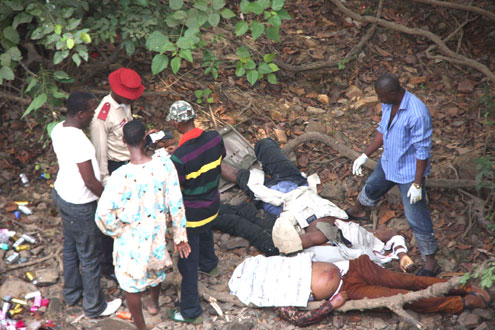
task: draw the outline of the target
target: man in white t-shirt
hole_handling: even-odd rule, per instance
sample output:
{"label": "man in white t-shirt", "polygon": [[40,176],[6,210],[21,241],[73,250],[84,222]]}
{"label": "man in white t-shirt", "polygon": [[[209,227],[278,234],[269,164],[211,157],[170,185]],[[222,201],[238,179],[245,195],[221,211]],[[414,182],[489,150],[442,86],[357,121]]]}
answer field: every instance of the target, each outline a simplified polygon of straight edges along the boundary
{"label": "man in white t-shirt", "polygon": [[111,315],[119,308],[122,302],[120,298],[107,303],[100,289],[100,269],[98,247],[98,229],[94,221],[97,201],[103,190],[103,186],[98,179],[100,175],[93,145],[82,130],[88,127],[94,115],[96,106],[96,99],[90,94],[82,92],[72,92],[67,101],[67,111],[66,120],[56,125],[51,133],[53,147],[57,157],[59,169],[52,193],[52,197],[61,214],[63,226],[64,246],[63,258],[64,278],[63,294],[66,301],[69,305],[74,305],[81,299],[86,316],[92,318]]}

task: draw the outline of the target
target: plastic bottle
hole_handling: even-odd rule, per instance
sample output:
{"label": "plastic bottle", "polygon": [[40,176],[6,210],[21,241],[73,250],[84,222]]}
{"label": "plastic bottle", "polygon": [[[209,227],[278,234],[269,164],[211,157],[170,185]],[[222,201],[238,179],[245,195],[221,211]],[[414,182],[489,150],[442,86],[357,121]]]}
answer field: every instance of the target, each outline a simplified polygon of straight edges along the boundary
{"label": "plastic bottle", "polygon": [[29,181],[27,177],[24,173],[20,173],[22,174],[19,174],[19,176],[21,179],[22,184],[26,187],[30,186],[29,185]]}

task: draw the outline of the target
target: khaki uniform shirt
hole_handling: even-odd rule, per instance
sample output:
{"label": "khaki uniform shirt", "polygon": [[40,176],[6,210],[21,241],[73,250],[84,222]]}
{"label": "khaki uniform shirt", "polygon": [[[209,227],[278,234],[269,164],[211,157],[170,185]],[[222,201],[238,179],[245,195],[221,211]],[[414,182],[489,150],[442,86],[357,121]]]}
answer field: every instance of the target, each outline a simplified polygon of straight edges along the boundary
{"label": "khaki uniform shirt", "polygon": [[108,164],[108,160],[117,161],[129,161],[130,155],[127,147],[123,141],[123,126],[133,119],[130,105],[118,104],[109,94],[102,99],[96,110],[90,126],[90,137],[96,151],[96,156],[101,174],[101,182],[105,185],[109,177]]}

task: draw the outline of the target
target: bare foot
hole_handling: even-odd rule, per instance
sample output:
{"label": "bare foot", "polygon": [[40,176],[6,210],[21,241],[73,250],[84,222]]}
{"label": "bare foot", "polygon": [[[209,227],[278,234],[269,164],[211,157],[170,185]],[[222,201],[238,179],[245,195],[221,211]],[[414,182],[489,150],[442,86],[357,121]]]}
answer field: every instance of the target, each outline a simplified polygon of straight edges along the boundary
{"label": "bare foot", "polygon": [[142,302],[149,314],[154,315],[158,314],[159,310],[159,308],[158,304],[157,304],[150,299],[143,299],[143,302]]}

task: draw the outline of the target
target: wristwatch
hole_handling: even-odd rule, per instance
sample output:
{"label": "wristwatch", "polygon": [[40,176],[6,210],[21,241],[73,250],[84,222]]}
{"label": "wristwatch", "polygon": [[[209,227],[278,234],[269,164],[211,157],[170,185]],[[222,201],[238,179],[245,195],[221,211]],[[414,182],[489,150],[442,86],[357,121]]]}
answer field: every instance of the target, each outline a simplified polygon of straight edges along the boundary
{"label": "wristwatch", "polygon": [[421,189],[422,185],[420,184],[413,183],[413,186],[417,189]]}

